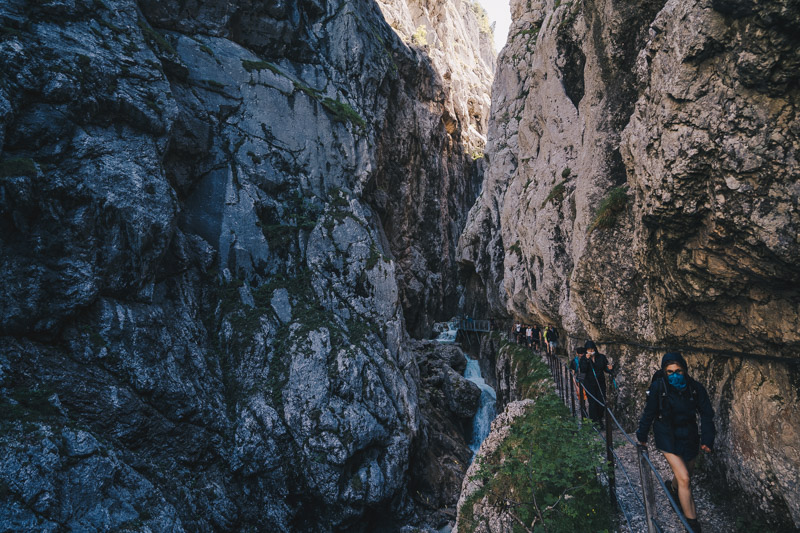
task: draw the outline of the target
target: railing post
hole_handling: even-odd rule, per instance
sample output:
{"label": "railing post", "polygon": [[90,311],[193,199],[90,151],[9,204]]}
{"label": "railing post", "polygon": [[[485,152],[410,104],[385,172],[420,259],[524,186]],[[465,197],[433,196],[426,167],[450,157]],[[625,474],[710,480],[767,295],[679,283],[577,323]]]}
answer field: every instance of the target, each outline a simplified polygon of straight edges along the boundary
{"label": "railing post", "polygon": [[616,505],[615,480],[615,460],[613,452],[613,426],[610,413],[608,396],[606,393],[605,400],[605,413],[606,439],[607,457],[609,464],[609,472],[608,474],[610,498],[612,505]]}
{"label": "railing post", "polygon": [[655,517],[655,500],[654,489],[650,470],[644,456],[648,453],[646,447],[637,445],[637,455],[639,467],[642,490],[648,533],[657,533],[656,527],[653,521]]}
{"label": "railing post", "polygon": [[563,389],[561,381],[561,372],[560,363],[557,358],[554,357],[554,362],[556,369],[556,373],[558,385],[559,393],[559,399],[563,399]]}
{"label": "railing post", "polygon": [[557,362],[559,381],[559,396],[563,403],[566,399],[564,392],[565,390],[563,380],[563,368],[560,360],[556,358]]}
{"label": "railing post", "polygon": [[569,383],[569,389],[571,409],[572,414],[573,418],[576,414],[575,409],[575,399],[574,380],[572,375],[568,375]]}

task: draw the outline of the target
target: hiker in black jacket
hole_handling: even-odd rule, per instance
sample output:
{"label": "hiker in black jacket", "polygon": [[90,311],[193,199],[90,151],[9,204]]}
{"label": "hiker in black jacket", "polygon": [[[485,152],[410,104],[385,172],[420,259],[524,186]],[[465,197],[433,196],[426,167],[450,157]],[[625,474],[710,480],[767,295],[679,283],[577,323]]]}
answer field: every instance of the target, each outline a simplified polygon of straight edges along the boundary
{"label": "hiker in black jacket", "polygon": [[[580,361],[585,355],[586,351],[584,347],[577,347],[575,356],[569,363],[568,367],[571,372],[571,378],[573,381],[575,393],[578,398],[579,402],[582,400],[586,401],[586,393],[580,388],[579,383],[583,382],[585,376],[580,373]],[[583,403],[580,404],[582,410]]]}
{"label": "hiker in black jacket", "polygon": [[595,344],[592,340],[587,340],[584,346],[586,352],[583,358],[580,359],[580,365],[579,372],[583,377],[583,384],[588,397],[589,411],[589,416],[593,422],[600,423],[603,418],[604,409],[603,405],[606,400],[606,390],[605,373],[611,373],[614,369],[604,354],[598,352]]}
{"label": "hiker in black jacket", "polygon": [[[715,436],[714,413],[705,387],[688,376],[686,361],[679,352],[669,352],[663,356],[660,370],[653,376],[645,408],[640,420],[637,436],[640,445],[646,445],[649,430],[652,424],[656,446],[665,456],[674,474],[673,480],[666,485],[679,504],[689,524],[695,533],[701,532],[691,491],[690,481],[695,461],[700,449],[707,453],[712,450]],[[702,433],[698,432],[696,413],[700,414]]]}

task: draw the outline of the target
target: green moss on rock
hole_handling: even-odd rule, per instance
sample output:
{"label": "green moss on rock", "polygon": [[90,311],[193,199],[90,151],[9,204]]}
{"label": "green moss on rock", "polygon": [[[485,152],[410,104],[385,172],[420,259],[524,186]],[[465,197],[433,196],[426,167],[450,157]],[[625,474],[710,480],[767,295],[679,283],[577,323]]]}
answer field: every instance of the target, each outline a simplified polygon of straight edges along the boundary
{"label": "green moss on rock", "polygon": [[593,220],[588,229],[588,233],[592,232],[596,229],[607,229],[612,228],[615,224],[619,214],[624,211],[627,205],[627,193],[628,187],[625,185],[612,188],[600,204]]}
{"label": "green moss on rock", "polygon": [[0,163],[0,178],[19,177],[36,177],[38,173],[34,160],[22,157],[14,157],[1,160]]}

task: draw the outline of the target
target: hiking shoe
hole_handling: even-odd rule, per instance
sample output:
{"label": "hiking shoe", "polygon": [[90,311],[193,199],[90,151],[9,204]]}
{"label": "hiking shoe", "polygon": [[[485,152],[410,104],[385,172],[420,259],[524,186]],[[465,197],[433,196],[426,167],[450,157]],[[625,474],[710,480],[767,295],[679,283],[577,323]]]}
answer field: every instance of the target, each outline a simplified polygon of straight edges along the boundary
{"label": "hiking shoe", "polygon": [[701,533],[701,527],[699,521],[696,519],[688,519],[687,517],[687,522],[691,528],[693,533]]}
{"label": "hiking shoe", "polygon": [[682,514],[683,511],[678,492],[675,482],[674,476],[671,481],[667,484],[667,488],[670,494],[675,501]]}

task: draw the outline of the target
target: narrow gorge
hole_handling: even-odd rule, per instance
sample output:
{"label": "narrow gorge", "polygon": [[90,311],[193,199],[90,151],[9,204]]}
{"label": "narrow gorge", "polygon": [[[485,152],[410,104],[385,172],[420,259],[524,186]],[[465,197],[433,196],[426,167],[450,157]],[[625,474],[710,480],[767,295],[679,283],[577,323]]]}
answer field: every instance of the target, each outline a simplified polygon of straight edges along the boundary
{"label": "narrow gorge", "polygon": [[535,2],[513,1],[509,43],[498,57],[486,154],[488,165],[483,189],[459,242],[459,259],[478,276],[491,312],[530,322],[555,325],[566,333],[568,353],[590,337],[619,365],[616,408],[626,415],[629,430],[634,429],[652,375],[665,351],[681,348],[687,357],[691,374],[708,387],[717,417],[718,440],[708,468],[722,490],[759,523],[787,532],[800,527],[800,481],[798,349],[800,345],[800,183],[798,179],[800,46],[800,9],[792,2],[710,1],[628,3],[613,1]]}
{"label": "narrow gorge", "polygon": [[593,337],[620,366],[615,404],[632,427],[657,360],[668,346],[685,350],[692,374],[708,385],[718,422],[718,446],[706,466],[758,523],[781,532],[800,527],[800,367],[800,211],[798,91],[800,7],[794,2],[727,1],[511,0],[512,23],[507,45],[497,56],[487,15],[475,0],[300,0],[293,2],[198,0],[4,0],[0,13],[0,531],[87,531],[448,532],[460,522],[458,503],[485,422],[472,429],[476,412],[501,413],[494,429],[507,432],[515,417],[502,409],[529,394],[529,378],[488,335],[474,333],[468,347],[431,342],[434,324],[459,316],[557,325],[568,349]]}

